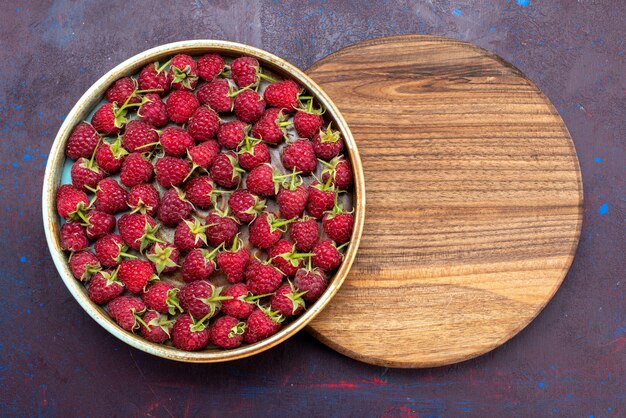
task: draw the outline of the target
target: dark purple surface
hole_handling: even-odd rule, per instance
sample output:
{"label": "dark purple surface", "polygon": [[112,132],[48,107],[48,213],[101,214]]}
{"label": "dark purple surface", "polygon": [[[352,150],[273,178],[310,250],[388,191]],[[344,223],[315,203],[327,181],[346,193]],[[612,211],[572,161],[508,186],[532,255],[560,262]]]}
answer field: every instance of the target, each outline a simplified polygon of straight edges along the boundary
{"label": "dark purple surface", "polygon": [[[624,174],[626,126],[625,26],[626,4],[621,1],[561,1],[511,0],[507,1],[365,2],[320,1],[302,2],[252,2],[196,0],[160,6],[139,2],[105,1],[5,2],[0,17],[0,188],[2,195],[0,283],[3,297],[0,307],[0,416],[224,416],[229,412],[247,416],[420,416],[626,416],[626,332],[624,216]],[[128,347],[107,333],[82,311],[61,282],[49,256],[41,223],[40,191],[46,159],[56,131],[74,103],[95,80],[119,62],[145,49],[172,41],[201,38],[233,40],[264,48],[304,68],[333,51],[365,39],[404,33],[427,33],[470,41],[495,52],[518,67],[546,93],[565,120],[575,142],[584,179],[585,207],[583,231],[575,260],[565,282],[545,311],[514,339],[489,354],[458,365],[428,370],[395,370],[365,365],[337,354],[304,333],[261,355],[229,364],[209,365],[179,364],[153,357]]]}

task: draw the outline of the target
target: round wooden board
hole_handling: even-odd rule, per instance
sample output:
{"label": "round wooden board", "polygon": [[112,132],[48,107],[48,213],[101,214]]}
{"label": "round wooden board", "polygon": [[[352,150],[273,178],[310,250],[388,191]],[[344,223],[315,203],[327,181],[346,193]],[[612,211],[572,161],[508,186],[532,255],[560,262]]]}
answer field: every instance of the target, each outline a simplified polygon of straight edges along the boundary
{"label": "round wooden board", "polygon": [[565,125],[547,98],[521,72],[491,53],[473,45],[449,39],[417,35],[377,39],[348,47],[319,61],[307,71],[337,105],[352,130],[362,158],[366,187],[366,221],[357,259],[341,289],[323,312],[309,325],[310,332],[333,349],[364,362],[391,367],[433,367],[463,361],[494,349],[523,329],[539,313],[559,287],[573,259],[581,228],[583,193],[577,155]]}

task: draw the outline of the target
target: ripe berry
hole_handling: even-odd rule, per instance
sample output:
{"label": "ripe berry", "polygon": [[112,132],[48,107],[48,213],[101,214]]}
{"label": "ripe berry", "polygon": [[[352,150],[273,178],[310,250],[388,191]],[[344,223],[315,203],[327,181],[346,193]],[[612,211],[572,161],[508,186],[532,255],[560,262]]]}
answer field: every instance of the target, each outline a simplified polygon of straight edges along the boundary
{"label": "ripe berry", "polygon": [[322,108],[317,109],[313,109],[313,99],[309,100],[306,108],[302,109],[298,109],[294,117],[293,122],[294,127],[299,137],[311,139],[318,134],[323,125],[324,121],[322,116],[323,110]]}
{"label": "ripe berry", "polygon": [[278,192],[278,182],[281,176],[273,171],[274,170],[270,164],[263,164],[251,170],[246,179],[246,186],[249,191],[255,195],[264,197],[273,196]]}
{"label": "ripe berry", "polygon": [[262,212],[265,208],[265,201],[252,194],[246,189],[237,189],[230,195],[228,202],[229,207],[234,216],[242,222],[248,223],[254,220],[258,214]]}
{"label": "ripe berry", "polygon": [[156,270],[157,274],[168,273],[176,270],[179,266],[180,252],[176,246],[166,243],[155,242],[148,250],[145,255],[152,264]]}
{"label": "ripe berry", "polygon": [[324,166],[325,166],[321,176],[322,182],[327,182],[330,180],[332,185],[339,190],[347,190],[353,185],[353,175],[350,163],[341,156],[333,158],[330,162],[323,162]]}
{"label": "ripe berry", "polygon": [[255,308],[257,300],[269,295],[263,295],[255,296],[249,292],[248,287],[242,283],[238,283],[227,288],[223,293],[224,296],[231,296],[232,299],[222,301],[222,307],[221,311],[225,314],[240,319],[244,319],[248,318]]}
{"label": "ripe berry", "polygon": [[176,126],[172,126],[164,129],[160,136],[160,143],[166,155],[174,157],[183,157],[187,155],[187,150],[195,145],[195,142],[191,135],[185,130]]}
{"label": "ripe berry", "polygon": [[98,145],[100,138],[99,134],[93,126],[86,122],[82,122],[75,127],[69,136],[66,144],[65,153],[66,156],[71,159],[76,160],[80,158],[90,158]]}
{"label": "ripe berry", "polygon": [[138,293],[144,290],[149,281],[157,279],[155,275],[154,269],[151,263],[145,260],[135,259],[130,260],[125,260],[121,262],[118,268],[118,276],[121,281],[129,292],[134,293]]}
{"label": "ripe berry", "polygon": [[189,158],[195,167],[197,166],[209,170],[212,166],[215,159],[219,153],[220,147],[217,141],[212,140],[208,140],[199,144],[192,148],[188,150]]}
{"label": "ripe berry", "polygon": [[83,251],[72,253],[68,261],[70,270],[71,270],[73,276],[78,280],[84,282],[89,280],[92,276],[92,275],[101,270],[101,265],[94,253],[88,251]]}
{"label": "ripe berry", "polygon": [[340,154],[344,147],[344,143],[342,139],[339,131],[332,131],[330,124],[325,132],[321,130],[314,135],[313,140],[313,148],[317,157],[318,158],[327,161],[331,160]]}
{"label": "ripe berry", "polygon": [[243,90],[238,93],[234,100],[234,104],[233,105],[235,114],[240,121],[247,123],[253,123],[260,119],[264,112],[265,108],[265,103],[258,93],[252,90]]}
{"label": "ripe berry", "polygon": [[120,171],[122,165],[128,152],[122,147],[121,138],[118,137],[118,139],[112,143],[104,142],[98,147],[95,156],[95,160],[98,166],[109,174],[114,174]]}
{"label": "ripe berry", "polygon": [[139,328],[140,315],[146,310],[144,303],[139,298],[128,296],[119,296],[108,303],[107,308],[109,315],[113,319],[124,329],[128,331],[133,331]]}
{"label": "ripe berry", "polygon": [[205,106],[200,106],[189,120],[189,125],[187,129],[192,137],[197,141],[207,141],[214,138],[220,126],[220,118],[213,110]]}
{"label": "ripe berry", "polygon": [[206,54],[198,59],[197,66],[197,70],[198,74],[203,80],[207,81],[211,81],[221,73],[224,69],[225,64],[223,59],[220,55],[216,54]]}
{"label": "ripe berry", "polygon": [[200,102],[201,103],[208,106],[216,112],[221,113],[233,111],[233,101],[231,87],[227,79],[217,79],[201,86],[197,91],[197,97]]}
{"label": "ripe berry", "polygon": [[119,218],[118,223],[118,230],[124,242],[132,249],[138,251],[142,251],[148,247],[152,242],[164,242],[155,235],[160,226],[151,216],[137,213],[132,214],[126,213]]}
{"label": "ripe berry", "polygon": [[267,338],[278,332],[284,319],[280,314],[267,308],[258,307],[250,316],[247,321],[246,329],[244,333],[244,340],[248,343],[254,343]]}
{"label": "ripe berry", "polygon": [[78,221],[69,221],[61,226],[60,231],[60,238],[61,246],[64,250],[73,251],[79,251],[88,247],[89,241],[84,227]]}
{"label": "ripe berry", "polygon": [[241,182],[241,174],[243,171],[239,166],[235,154],[231,152],[223,153],[217,155],[212,164],[210,174],[214,182],[223,187],[228,188],[234,188]]}
{"label": "ripe berry", "polygon": [[250,292],[255,295],[267,294],[276,291],[281,284],[284,276],[282,272],[272,265],[258,260],[259,259],[252,259],[249,264],[245,272],[246,285],[247,285]]}
{"label": "ripe berry", "polygon": [[231,64],[231,75],[234,82],[240,87],[246,87],[258,84],[259,78],[258,74],[259,70],[259,63],[257,59],[252,57],[243,56],[233,60]]}
{"label": "ripe berry", "polygon": [[311,141],[304,139],[299,139],[290,143],[283,149],[281,159],[283,166],[289,171],[295,170],[304,175],[312,174],[317,169],[317,162]]}
{"label": "ripe berry", "polygon": [[230,283],[240,283],[244,278],[245,271],[250,261],[250,253],[248,249],[243,247],[241,241],[239,241],[238,236],[236,236],[230,249],[217,253],[217,263],[220,269],[224,274]]}
{"label": "ripe berry", "polygon": [[301,90],[300,86],[294,81],[290,79],[272,83],[268,85],[264,92],[264,99],[269,106],[275,107],[284,110],[289,113],[294,111],[299,105],[299,94]]}
{"label": "ripe berry", "polygon": [[316,219],[306,216],[297,220],[290,225],[289,230],[289,236],[294,242],[297,250],[303,252],[310,252],[319,239],[319,227]]}
{"label": "ripe berry", "polygon": [[187,200],[193,204],[196,208],[207,209],[212,206],[212,199],[214,186],[210,176],[199,176],[188,181],[185,185],[183,190],[184,190]]}
{"label": "ripe berry", "polygon": [[95,194],[96,198],[94,204],[95,208],[105,213],[114,214],[127,210],[126,200],[127,196],[127,191],[114,179],[109,177],[102,180],[98,183]]}
{"label": "ripe berry", "polygon": [[141,297],[147,307],[160,313],[174,315],[177,311],[182,312],[183,310],[179,303],[178,294],[180,289],[167,282],[161,281],[156,281],[144,290]]}
{"label": "ripe berry", "polygon": [[343,255],[337,248],[333,242],[329,240],[322,240],[316,244],[312,251],[314,255],[311,259],[314,266],[326,271],[332,271],[338,268],[343,259]]}
{"label": "ripe berry", "polygon": [[143,338],[149,341],[157,343],[162,343],[166,341],[170,338],[170,330],[171,330],[173,321],[167,319],[167,316],[152,310],[149,310],[143,316],[143,323],[140,328],[140,332]]}
{"label": "ripe berry", "polygon": [[128,248],[125,244],[121,236],[117,234],[109,234],[97,240],[94,245],[94,252],[100,263],[105,267],[117,267],[123,258],[135,258],[135,256],[127,253]]}
{"label": "ripe berry", "polygon": [[122,165],[120,176],[121,183],[127,187],[133,187],[140,184],[149,183],[152,179],[154,173],[152,164],[150,162],[143,154],[137,153],[132,153],[126,157]]}
{"label": "ripe berry", "polygon": [[328,281],[326,275],[322,269],[311,267],[311,263],[309,260],[309,265],[305,268],[300,269],[296,274],[294,280],[294,286],[301,292],[307,292],[302,295],[302,297],[306,302],[313,303],[320,297],[325,290],[328,284]]}
{"label": "ripe berry", "polygon": [[342,244],[350,240],[354,223],[354,218],[352,213],[344,211],[340,202],[334,206],[332,211],[326,213],[323,218],[322,223],[324,231],[329,238],[338,244]]}
{"label": "ripe berry", "polygon": [[86,193],[68,184],[64,184],[58,188],[56,198],[56,205],[58,214],[63,218],[68,219],[79,219],[85,212],[89,205],[89,200]]}
{"label": "ripe berry", "polygon": [[302,267],[304,258],[311,255],[307,253],[297,253],[295,247],[294,243],[283,239],[274,244],[268,251],[268,255],[270,262],[286,276],[293,276],[301,266]]}
{"label": "ripe berry", "polygon": [[145,90],[158,90],[157,94],[163,94],[169,91],[170,85],[170,81],[167,70],[165,71],[166,66],[169,65],[169,61],[162,65],[158,62],[156,62],[146,65],[141,71],[138,77],[138,84],[140,89]]}
{"label": "ripe berry", "polygon": [[280,313],[283,317],[287,317],[297,315],[304,309],[305,305],[303,298],[303,296],[307,292],[299,292],[290,281],[280,287],[271,298],[270,305],[272,310]]}
{"label": "ripe berry", "polygon": [[302,179],[294,175],[292,175],[285,179],[279,189],[276,199],[279,209],[280,216],[285,219],[300,218],[304,212],[308,199],[308,195],[309,193],[307,187],[302,183]]}
{"label": "ripe berry", "polygon": [[180,315],[175,322],[171,331],[172,341],[174,347],[187,351],[196,351],[206,347],[210,339],[210,332],[202,320],[196,322],[189,314],[185,313]]}
{"label": "ripe berry", "polygon": [[126,202],[132,213],[138,212],[142,214],[147,214],[153,216],[157,211],[160,199],[159,193],[155,187],[151,184],[147,183],[148,184],[139,184],[131,188],[127,196]]}
{"label": "ripe berry", "polygon": [[70,172],[73,186],[79,189],[91,189],[95,188],[99,181],[105,177],[105,173],[93,160],[89,160],[85,158],[80,158],[73,163]]}
{"label": "ripe berry", "polygon": [[164,126],[169,122],[169,118],[166,106],[157,93],[149,93],[144,96],[142,104],[137,111],[137,115],[140,120],[149,124],[156,128]]}
{"label": "ripe berry", "polygon": [[95,303],[101,305],[109,302],[121,295],[124,291],[123,285],[119,280],[117,276],[117,270],[106,270],[95,273],[89,284],[88,291],[88,297]]}
{"label": "ripe berry", "polygon": [[132,120],[127,125],[122,140],[123,147],[130,152],[150,152],[159,141],[158,134],[152,126],[146,122],[139,120]]}
{"label": "ripe berry", "polygon": [[184,310],[197,319],[202,318],[206,316],[210,318],[216,315],[219,311],[223,300],[231,299],[231,296],[221,296],[221,288],[217,287],[205,280],[200,280],[189,283],[182,288],[178,295],[180,303]]}
{"label": "ripe berry", "polygon": [[316,180],[309,185],[309,195],[306,210],[311,216],[317,219],[321,219],[325,211],[332,209],[336,197],[336,193],[333,187],[329,185],[330,181],[324,184],[320,183]]}
{"label": "ripe berry", "polygon": [[235,120],[220,125],[217,133],[217,137],[219,144],[226,148],[231,149],[236,149],[244,140],[246,136],[246,130],[248,125],[243,122]]}
{"label": "ripe berry", "polygon": [[241,345],[243,341],[243,332],[244,334],[246,324],[233,317],[227,316],[223,316],[216,320],[210,330],[211,334],[211,340],[216,346],[227,349],[232,349]]}
{"label": "ripe berry", "polygon": [[86,233],[89,239],[93,240],[100,238],[113,232],[116,225],[116,220],[114,216],[110,214],[97,210],[91,210],[85,215],[86,221]]}
{"label": "ripe berry", "polygon": [[192,204],[187,200],[184,192],[176,188],[171,188],[164,194],[157,212],[157,217],[165,226],[174,227],[181,221],[189,217],[193,209]]}
{"label": "ripe berry", "polygon": [[182,277],[184,281],[188,283],[199,280],[207,280],[215,272],[216,266],[215,257],[219,248],[214,249],[213,251],[209,251],[203,248],[198,248],[190,251],[185,258],[182,267]]}
{"label": "ripe berry", "polygon": [[278,144],[287,138],[287,132],[285,127],[293,123],[285,120],[285,115],[282,109],[276,108],[269,108],[264,113],[260,119],[255,123],[252,129],[252,133],[253,137],[262,139],[264,141],[271,144]]}
{"label": "ripe berry", "polygon": [[105,103],[98,108],[92,117],[91,122],[92,126],[100,133],[107,135],[118,134],[127,122],[126,115],[127,111],[125,107],[120,107],[115,103]]}
{"label": "ripe berry", "polygon": [[262,213],[250,224],[249,231],[249,241],[251,245],[261,249],[268,249],[273,245],[281,238],[282,234],[286,230],[286,226],[294,220],[284,220],[276,217],[276,215],[272,213]]}
{"label": "ripe berry", "polygon": [[233,244],[236,235],[237,235],[239,226],[238,222],[234,217],[229,216],[227,212],[223,212],[216,209],[208,214],[205,221],[207,227],[205,232],[206,234],[208,244],[214,247],[217,247],[222,244],[229,246]]}
{"label": "ripe berry", "polygon": [[137,82],[130,77],[122,77],[114,82],[114,84],[107,89],[104,96],[106,100],[112,103],[116,103],[121,107],[128,99],[128,103],[137,103],[141,101],[139,97],[134,94],[137,87]]}
{"label": "ripe berry", "polygon": [[156,163],[154,167],[156,175],[156,181],[165,188],[170,188],[182,184],[191,171],[191,165],[187,160],[173,157],[166,156],[159,159]]}
{"label": "ripe berry", "polygon": [[197,218],[193,218],[189,219],[185,219],[177,224],[174,234],[174,243],[180,251],[187,252],[207,244],[207,240],[205,232],[204,232],[207,226],[201,224]]}
{"label": "ripe berry", "polygon": [[169,73],[168,75],[171,80],[171,87],[176,90],[194,90],[198,82],[198,76],[197,65],[195,61],[191,56],[184,54],[178,54],[171,59]]}
{"label": "ripe berry", "polygon": [[199,106],[198,100],[193,93],[186,91],[173,91],[168,97],[166,103],[166,109],[169,116],[170,120],[176,123],[187,123],[196,110]]}
{"label": "ripe berry", "polygon": [[240,166],[244,169],[249,171],[265,163],[270,163],[271,157],[269,150],[266,144],[260,140],[251,138],[246,135],[244,144],[238,153],[238,159]]}

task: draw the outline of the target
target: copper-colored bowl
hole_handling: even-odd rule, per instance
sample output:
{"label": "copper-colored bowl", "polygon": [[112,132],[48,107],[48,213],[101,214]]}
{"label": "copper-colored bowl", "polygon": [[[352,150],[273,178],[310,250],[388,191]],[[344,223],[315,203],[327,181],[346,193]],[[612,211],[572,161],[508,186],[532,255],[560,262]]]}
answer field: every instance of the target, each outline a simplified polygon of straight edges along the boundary
{"label": "copper-colored bowl", "polygon": [[[69,291],[91,317],[114,336],[134,347],[159,357],[188,362],[221,362],[245,357],[264,351],[285,340],[299,331],[323,309],[338,290],[347,275],[354,260],[362,233],[365,209],[365,191],[362,165],[354,139],[345,121],[334,104],[315,82],[293,65],[265,51],[245,45],[231,42],[214,40],[193,40],[173,43],[157,47],[138,54],[114,68],[92,85],[71,110],[58,132],[50,152],[45,174],[42,199],[45,234],[52,257],[59,273]],[[354,173],[353,203],[355,220],[351,241],[344,255],[343,264],[330,280],[328,287],[324,294],[300,316],[271,337],[257,343],[230,350],[211,348],[196,352],[186,352],[171,346],[152,343],[119,327],[102,308],[89,299],[85,287],[71,275],[67,261],[67,255],[61,248],[59,236],[60,220],[55,208],[55,193],[61,181],[65,159],[64,152],[66,141],[73,127],[88,117],[89,113],[102,98],[104,91],[118,78],[134,74],[147,64],[180,53],[195,55],[216,52],[226,56],[250,55],[257,58],[262,66],[277,74],[295,79],[310,92],[313,97],[326,108],[326,115],[341,132],[345,141],[347,151]]]}

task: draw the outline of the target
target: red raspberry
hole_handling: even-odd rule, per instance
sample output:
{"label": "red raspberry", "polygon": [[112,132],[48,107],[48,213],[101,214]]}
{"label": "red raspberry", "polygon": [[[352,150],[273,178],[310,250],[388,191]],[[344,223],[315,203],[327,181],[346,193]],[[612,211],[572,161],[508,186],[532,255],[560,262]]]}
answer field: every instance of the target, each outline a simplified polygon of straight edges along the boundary
{"label": "red raspberry", "polygon": [[342,190],[348,190],[353,184],[353,175],[350,163],[341,156],[333,158],[329,163],[324,163],[325,167],[322,173],[322,182],[327,182],[330,178],[332,182],[331,184],[337,189]]}
{"label": "red raspberry", "polygon": [[268,249],[281,239],[282,234],[291,220],[283,220],[278,218],[272,213],[262,213],[250,224],[249,231],[249,241],[251,245],[261,249]]}
{"label": "red raspberry", "polygon": [[181,314],[176,321],[171,331],[172,341],[174,347],[187,351],[196,351],[206,347],[210,339],[210,330],[204,325],[203,321],[197,322],[188,314]]}
{"label": "red raspberry", "polygon": [[112,103],[116,103],[121,107],[128,99],[128,103],[138,103],[141,101],[139,97],[134,94],[137,87],[137,82],[130,77],[124,77],[115,81],[113,85],[108,88],[105,93],[105,99]]}
{"label": "red raspberry", "polygon": [[301,174],[306,175],[313,173],[317,167],[317,162],[311,141],[304,139],[299,139],[290,143],[283,149],[281,159],[283,166],[289,171],[295,170],[300,172]]}
{"label": "red raspberry", "polygon": [[159,62],[155,62],[145,66],[141,71],[138,77],[138,85],[141,90],[158,90],[158,94],[163,94],[168,92],[170,88],[170,80],[168,76],[168,72],[164,71],[165,67],[170,63],[168,62],[161,66]]}
{"label": "red raspberry", "polygon": [[217,252],[217,248],[210,252],[207,250],[202,248],[198,248],[190,251],[185,258],[182,267],[182,277],[184,281],[188,283],[199,280],[207,280],[214,272],[216,268],[215,256]]}
{"label": "red raspberry", "polygon": [[160,142],[164,152],[167,155],[175,157],[183,157],[187,155],[187,150],[195,145],[195,142],[191,135],[185,130],[177,126],[172,126],[164,129],[160,136]]}
{"label": "red raspberry", "polygon": [[164,126],[169,122],[169,118],[166,107],[158,94],[154,93],[149,93],[144,96],[143,104],[139,108],[137,112],[139,119],[157,128]]}
{"label": "red raspberry", "polygon": [[281,326],[281,324],[284,319],[280,314],[267,308],[261,308],[259,307],[253,311],[248,319],[245,332],[244,333],[244,341],[248,343],[254,343],[267,338],[277,333]]}
{"label": "red raspberry", "polygon": [[343,255],[337,248],[333,242],[329,240],[322,240],[316,244],[312,251],[315,255],[311,259],[314,266],[326,271],[332,271],[338,268],[343,259]]}
{"label": "red raspberry", "polygon": [[241,222],[248,223],[254,220],[258,214],[262,212],[265,208],[265,201],[252,194],[246,189],[238,189],[232,193],[228,201],[228,204],[231,211]]}
{"label": "red raspberry", "polygon": [[297,315],[304,309],[305,305],[303,298],[304,292],[299,292],[290,281],[289,283],[282,285],[275,293],[272,297],[270,303],[271,309],[280,313],[283,317],[287,317]]}
{"label": "red raspberry", "polygon": [[277,290],[281,284],[284,276],[282,272],[272,265],[262,262],[257,259],[252,259],[249,264],[245,272],[246,285],[247,285],[250,292],[255,295],[271,293]]}
{"label": "red raspberry", "polygon": [[84,282],[90,279],[92,275],[101,270],[101,265],[94,253],[89,250],[72,253],[68,261],[70,269],[74,277],[78,280]]}
{"label": "red raspberry", "polygon": [[288,113],[293,112],[299,105],[299,94],[301,90],[300,86],[294,81],[290,79],[272,83],[268,85],[264,92],[264,99],[268,105],[276,108],[283,109]]}
{"label": "red raspberry", "polygon": [[182,184],[191,171],[191,165],[187,160],[166,156],[159,159],[154,166],[156,175],[156,181],[165,188],[170,188]]}
{"label": "red raspberry", "polygon": [[243,341],[243,334],[245,330],[245,323],[233,317],[228,316],[224,316],[217,319],[211,328],[211,340],[216,346],[227,349],[232,349],[240,346]]}
{"label": "red raspberry", "polygon": [[98,145],[100,138],[98,133],[90,123],[83,122],[74,127],[67,141],[65,151],[66,156],[71,159],[76,160],[82,157],[85,158],[90,158]]}
{"label": "red raspberry", "polygon": [[132,258],[136,257],[126,253],[128,249],[121,236],[117,234],[109,234],[97,240],[94,245],[94,251],[97,258],[104,267],[117,267],[123,258],[128,257]]}
{"label": "red raspberry", "polygon": [[[131,215],[127,213],[121,216],[118,221],[118,230],[125,243],[132,249],[138,251],[142,251],[146,248],[153,242],[161,240],[155,235],[159,227],[154,219],[150,216],[136,213]],[[101,259],[100,261],[106,265]]]}
{"label": "red raspberry", "polygon": [[247,123],[253,123],[260,119],[264,112],[265,108],[265,103],[258,93],[252,90],[245,90],[238,93],[234,100],[234,105],[233,105],[235,114],[240,121]]}
{"label": "red raspberry", "polygon": [[97,109],[92,117],[91,122],[92,126],[100,133],[107,135],[111,135],[119,133],[126,123],[126,110],[118,107],[116,103],[105,103]]}
{"label": "red raspberry", "polygon": [[110,317],[116,321],[121,327],[127,331],[133,331],[139,328],[139,323],[137,319],[146,309],[144,304],[139,298],[128,296],[120,296],[108,303],[107,308]]}
{"label": "red raspberry", "polygon": [[147,183],[151,181],[153,176],[153,166],[143,154],[137,153],[132,153],[126,157],[122,165],[120,176],[120,180],[122,184],[128,187],[133,187],[137,185]]}
{"label": "red raspberry", "polygon": [[217,79],[201,86],[197,91],[197,97],[200,102],[208,106],[216,112],[221,113],[233,111],[233,101],[231,89],[229,82],[225,79]]}
{"label": "red raspberry", "polygon": [[95,208],[105,213],[114,214],[127,210],[126,200],[127,196],[127,192],[114,178],[105,178],[98,183],[95,195],[97,196],[94,204]]}
{"label": "red raspberry", "polygon": [[151,263],[145,260],[134,259],[132,260],[125,260],[120,263],[118,271],[118,276],[121,281],[129,292],[134,293],[142,292],[150,280],[156,279],[154,269]]}
{"label": "red raspberry", "polygon": [[240,87],[245,87],[255,85],[259,82],[259,78],[258,73],[260,69],[258,60],[252,57],[244,56],[234,59],[231,63],[231,75],[234,82]]}
{"label": "red raspberry", "polygon": [[192,204],[187,200],[184,192],[176,188],[171,188],[164,194],[157,212],[157,217],[165,226],[174,227],[182,220],[188,218],[193,210]]}
{"label": "red raspberry", "polygon": [[269,164],[263,164],[251,170],[246,179],[246,188],[252,193],[258,196],[274,196],[278,190],[279,175],[275,173],[271,165]]}
{"label": "red raspberry", "polygon": [[198,219],[194,218],[190,218],[178,223],[174,233],[174,243],[180,251],[187,252],[200,247],[206,245],[206,238],[205,231],[206,227],[202,225]]}
{"label": "red raspberry", "polygon": [[270,108],[265,111],[263,115],[254,125],[252,129],[252,134],[255,138],[259,138],[268,143],[273,144],[278,144],[287,138],[287,132],[285,127],[292,122],[285,122],[285,116],[282,109],[276,108]]}
{"label": "red raspberry", "polygon": [[86,228],[86,233],[89,239],[98,239],[113,232],[116,225],[116,220],[114,216],[110,214],[97,210],[92,210],[85,215],[87,223]]}
{"label": "red raspberry", "polygon": [[311,139],[317,135],[323,126],[324,121],[321,113],[317,113],[313,111],[303,110],[298,110],[294,116],[293,123],[295,129],[299,137]]}
{"label": "red raspberry", "polygon": [[145,312],[143,319],[143,323],[140,329],[141,336],[149,341],[157,343],[162,343],[166,341],[170,338],[170,331],[172,327],[172,323],[168,320],[166,316],[152,310]]}
{"label": "red raspberry", "polygon": [[231,299],[231,296],[221,296],[221,288],[217,287],[205,280],[200,280],[189,283],[182,288],[178,295],[180,303],[184,310],[197,319],[206,317],[210,318],[218,314],[223,300]]}
{"label": "red raspberry", "polygon": [[143,291],[141,297],[147,307],[160,313],[174,315],[178,309],[182,313],[182,307],[180,307],[178,296],[179,288],[167,282],[161,281],[156,281]]}
{"label": "red raspberry", "polygon": [[155,242],[146,252],[146,256],[156,270],[159,275],[162,273],[169,273],[175,271],[179,266],[180,256],[180,252],[177,247],[168,243]]}
{"label": "red raspberry", "polygon": [[60,186],[57,191],[56,202],[57,211],[60,216],[66,219],[78,219],[85,211],[89,204],[89,199],[84,191],[74,188],[72,185],[66,184]]}
{"label": "red raspberry", "polygon": [[178,90],[194,90],[198,82],[198,73],[196,61],[191,56],[184,54],[178,54],[171,59],[169,72],[168,75],[171,80],[171,88]]}
{"label": "red raspberry", "polygon": [[193,93],[186,91],[173,91],[168,97],[166,103],[166,107],[170,120],[176,123],[187,123],[196,110],[199,106],[198,100]]}
{"label": "red raspberry", "polygon": [[316,180],[309,185],[309,195],[306,210],[311,216],[317,219],[321,219],[325,211],[332,209],[336,197],[336,193],[333,187],[326,184],[321,184]]}
{"label": "red raspberry", "polygon": [[184,190],[187,200],[193,204],[196,208],[207,209],[212,206],[212,193],[214,188],[212,180],[207,176],[198,176],[188,181],[185,185]]}
{"label": "red raspberry", "polygon": [[293,276],[303,264],[303,258],[307,256],[307,254],[300,254],[296,252],[294,243],[284,239],[281,239],[268,250],[268,255],[270,262],[286,276]]}
{"label": "red raspberry", "polygon": [[246,130],[248,125],[238,120],[234,120],[220,125],[217,133],[217,137],[219,144],[226,148],[231,149],[236,149],[244,140],[246,136]]}
{"label": "red raspberry", "polygon": [[238,159],[240,166],[244,169],[249,171],[265,163],[270,163],[271,157],[269,150],[266,144],[259,140],[250,141],[247,136],[245,144],[238,153]]}
{"label": "red raspberry", "polygon": [[220,124],[220,119],[216,112],[206,106],[202,106],[197,109],[189,121],[188,128],[187,128],[190,135],[197,141],[206,141],[215,137],[218,131]]}
{"label": "red raspberry", "polygon": [[316,156],[322,160],[329,161],[340,154],[344,147],[344,143],[342,139],[339,131],[333,131],[329,125],[325,132],[320,130],[313,138],[313,146]]}
{"label": "red raspberry", "polygon": [[296,250],[303,252],[307,252],[311,251],[319,239],[319,227],[316,219],[306,216],[290,224],[289,232],[290,238],[295,242]]}
{"label": "red raspberry", "polygon": [[153,216],[157,211],[159,205],[160,197],[159,193],[153,185],[148,183],[149,184],[139,184],[132,187],[127,196],[126,202],[133,213],[137,212]]}
{"label": "red raspberry", "polygon": [[120,171],[122,165],[128,152],[122,147],[121,139],[119,138],[112,143],[104,142],[98,147],[95,156],[95,160],[98,165],[101,168],[109,174],[114,174]]}
{"label": "red raspberry", "polygon": [[203,80],[207,81],[211,81],[221,73],[224,69],[225,64],[223,59],[220,55],[216,54],[206,54],[198,59],[197,66],[197,70],[198,74]]}
{"label": "red raspberry", "polygon": [[326,275],[323,270],[316,268],[311,269],[310,265],[306,268],[299,269],[295,276],[294,281],[295,287],[301,292],[305,292],[302,297],[306,302],[313,303],[320,297],[327,287],[328,281]]}
{"label": "red raspberry", "polygon": [[295,181],[296,176],[292,176],[290,182],[285,181],[280,187],[276,199],[279,209],[280,216],[285,219],[300,218],[304,212],[308,198],[308,190],[306,186],[302,184],[302,180]]}
{"label": "red raspberry", "polygon": [[158,134],[152,126],[146,122],[139,120],[132,120],[127,125],[122,141],[123,146],[127,151],[132,152],[138,151],[141,152],[150,152],[159,141]]}
{"label": "red raspberry", "polygon": [[327,212],[323,217],[322,224],[324,231],[329,238],[338,244],[342,244],[350,240],[354,223],[354,218],[352,214],[343,210],[343,207],[340,203],[335,206],[331,212]]}
{"label": "red raspberry", "polygon": [[221,244],[228,246],[232,245],[237,234],[239,225],[236,219],[222,212],[216,210],[208,214],[204,224],[208,226],[205,232],[209,246],[217,247]]}
{"label": "red raspberry", "polygon": [[233,244],[230,250],[224,250],[217,255],[217,263],[229,282],[232,283],[238,283],[243,280],[245,271],[248,265],[250,258],[250,253],[248,249],[241,246],[241,241],[239,241],[237,235],[233,242]]}
{"label": "red raspberry", "polygon": [[243,171],[239,166],[235,154],[231,152],[218,154],[214,160],[210,170],[211,177],[216,184],[226,188],[233,188],[239,185],[241,178],[241,172]]}
{"label": "red raspberry", "polygon": [[236,318],[243,319],[248,318],[255,308],[256,301],[262,297],[266,297],[267,295],[254,296],[249,291],[247,286],[242,283],[238,283],[227,288],[222,294],[225,296],[231,296],[232,299],[222,301],[222,307],[221,311],[225,314]]}
{"label": "red raspberry", "polygon": [[98,272],[93,276],[89,284],[88,293],[89,298],[95,303],[101,305],[109,302],[121,295],[124,291],[124,287],[117,277],[117,272],[112,270],[107,270]]}
{"label": "red raspberry", "polygon": [[99,181],[105,177],[104,171],[93,161],[84,158],[80,158],[73,163],[70,171],[71,173],[72,184],[78,189],[92,189],[96,187]]}
{"label": "red raspberry", "polygon": [[210,140],[199,144],[192,148],[188,150],[189,157],[193,164],[208,170],[211,168],[215,159],[219,153],[220,147],[216,140]]}
{"label": "red raspberry", "polygon": [[60,236],[61,246],[64,250],[73,251],[79,251],[88,247],[89,241],[84,227],[78,221],[69,221],[60,227]]}

